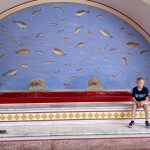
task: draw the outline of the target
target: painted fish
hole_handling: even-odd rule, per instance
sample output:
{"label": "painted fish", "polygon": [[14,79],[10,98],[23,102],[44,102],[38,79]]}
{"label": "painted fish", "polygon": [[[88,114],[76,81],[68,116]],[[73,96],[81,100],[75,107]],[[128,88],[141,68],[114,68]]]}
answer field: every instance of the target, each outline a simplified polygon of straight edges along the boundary
{"label": "painted fish", "polygon": [[116,48],[112,48],[109,50],[114,51],[116,50]]}
{"label": "painted fish", "polygon": [[3,55],[0,55],[0,59],[4,58],[8,55],[5,54],[1,54]]}
{"label": "painted fish", "polygon": [[131,42],[127,42],[126,45],[127,48],[134,48],[134,47],[139,45],[139,43]]}
{"label": "painted fish", "polygon": [[36,51],[36,53],[41,54],[42,54],[42,51]]}
{"label": "painted fish", "polygon": [[128,55],[135,55],[132,53],[128,52]]}
{"label": "painted fish", "polygon": [[94,33],[90,31],[86,32],[90,35],[93,35]]}
{"label": "painted fish", "polygon": [[105,49],[110,45],[106,44],[108,45],[105,45],[104,49]]}
{"label": "painted fish", "polygon": [[83,42],[79,42],[75,47],[76,48],[80,48],[84,46],[84,43]]}
{"label": "painted fish", "polygon": [[3,47],[5,44],[4,43],[0,43],[0,47]]}
{"label": "painted fish", "polygon": [[75,33],[79,33],[82,27],[83,29],[83,26],[82,26],[77,27],[75,29]]}
{"label": "painted fish", "polygon": [[53,60],[49,59],[46,63],[46,64],[50,64],[54,62]]}
{"label": "painted fish", "polygon": [[80,10],[76,12],[75,15],[79,17],[84,15],[90,12],[89,10]]}
{"label": "painted fish", "polygon": [[14,38],[10,37],[11,41],[17,44],[18,45],[22,45],[23,47],[23,44],[21,42]]}
{"label": "painted fish", "polygon": [[128,65],[127,60],[127,58],[126,57],[122,57],[122,61],[124,62],[126,66]]}
{"label": "painted fish", "polygon": [[71,81],[72,80],[76,79],[76,77],[70,77]]}
{"label": "painted fish", "polygon": [[44,33],[39,33],[35,36],[37,37],[41,37],[44,36]]}
{"label": "painted fish", "polygon": [[16,75],[17,71],[17,69],[11,69],[9,70],[2,75],[3,76],[11,76]]}
{"label": "painted fish", "polygon": [[72,87],[71,86],[70,84],[66,83],[64,83],[64,86],[68,88]]}
{"label": "painted fish", "polygon": [[95,70],[97,71],[102,69],[100,67],[96,67]]}
{"label": "painted fish", "polygon": [[111,59],[108,57],[103,59],[106,61],[109,62]]}
{"label": "painted fish", "polygon": [[58,24],[54,22],[52,24],[51,22],[51,26],[57,26]]}
{"label": "painted fish", "polygon": [[31,53],[31,50],[26,49],[22,49],[17,51],[16,50],[16,54],[27,54]]}
{"label": "painted fish", "polygon": [[122,31],[126,29],[127,28],[122,27],[118,30],[121,31]]}
{"label": "painted fish", "polygon": [[63,38],[65,39],[63,40],[66,40],[71,39],[69,38],[71,37],[67,36]]}
{"label": "painted fish", "polygon": [[37,10],[35,10],[32,12],[32,16],[34,16],[38,15],[41,11],[41,9]]}
{"label": "painted fish", "polygon": [[81,71],[83,69],[81,68],[80,68],[75,71]]}
{"label": "painted fish", "polygon": [[127,33],[128,36],[133,36],[135,34],[131,33]]}
{"label": "painted fish", "polygon": [[140,74],[140,72],[135,70],[134,72],[133,70],[133,73],[138,74]]}
{"label": "painted fish", "polygon": [[118,70],[119,73],[123,73],[123,70],[121,69]]}
{"label": "painted fish", "polygon": [[104,48],[100,48],[98,51],[98,53],[100,53],[104,51],[105,49]]}
{"label": "painted fish", "polygon": [[54,8],[59,11],[62,12],[63,12],[63,9],[61,7],[55,6]]}
{"label": "painted fish", "polygon": [[23,44],[19,41],[15,39],[14,38],[14,43],[16,43],[18,45],[23,45],[21,46],[25,45]]}
{"label": "painted fish", "polygon": [[96,18],[102,18],[102,15],[97,15]]}
{"label": "painted fish", "polygon": [[21,67],[26,68],[30,67],[29,66],[28,64],[22,64]]}
{"label": "painted fish", "polygon": [[61,21],[63,22],[68,19],[66,18],[62,18]]}
{"label": "painted fish", "polygon": [[109,75],[111,79],[116,79],[116,76],[112,74]]}
{"label": "painted fish", "polygon": [[63,50],[56,48],[52,48],[52,53],[58,55],[65,56],[66,55]]}
{"label": "painted fish", "polygon": [[64,31],[66,30],[62,29],[60,30],[56,31],[59,33],[65,32]]}
{"label": "painted fish", "polygon": [[14,22],[18,27],[22,29],[26,29],[28,27],[26,23],[25,22],[13,20],[13,24]]}
{"label": "painted fish", "polygon": [[71,65],[69,64],[65,64],[66,67],[71,67]]}
{"label": "painted fish", "polygon": [[60,70],[58,70],[53,73],[57,74],[60,73]]}
{"label": "painted fish", "polygon": [[29,39],[27,37],[23,36],[23,40],[24,40],[28,41]]}
{"label": "painted fish", "polygon": [[105,47],[101,48],[96,52],[101,53],[108,47],[108,46],[106,45]]}
{"label": "painted fish", "polygon": [[111,33],[104,29],[102,30],[100,30],[100,32],[104,37],[108,37],[112,38],[114,37],[110,34]]}
{"label": "painted fish", "polygon": [[143,54],[147,52],[150,52],[150,50],[143,50],[139,53],[142,54]]}

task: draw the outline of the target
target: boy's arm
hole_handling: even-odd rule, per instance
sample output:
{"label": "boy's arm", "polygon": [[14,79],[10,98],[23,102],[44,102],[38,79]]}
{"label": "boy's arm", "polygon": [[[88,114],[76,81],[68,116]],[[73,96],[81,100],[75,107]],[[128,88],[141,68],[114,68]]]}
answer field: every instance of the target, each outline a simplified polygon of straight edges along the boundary
{"label": "boy's arm", "polygon": [[149,101],[149,97],[146,97],[145,100],[147,103]]}
{"label": "boy's arm", "polygon": [[136,103],[137,103],[136,99],[135,98],[135,92],[133,87],[132,94],[132,101]]}
{"label": "boy's arm", "polygon": [[149,100],[149,92],[147,88],[146,95],[145,101],[148,102]]}
{"label": "boy's arm", "polygon": [[132,97],[132,101],[136,103],[138,103],[135,98],[136,97]]}

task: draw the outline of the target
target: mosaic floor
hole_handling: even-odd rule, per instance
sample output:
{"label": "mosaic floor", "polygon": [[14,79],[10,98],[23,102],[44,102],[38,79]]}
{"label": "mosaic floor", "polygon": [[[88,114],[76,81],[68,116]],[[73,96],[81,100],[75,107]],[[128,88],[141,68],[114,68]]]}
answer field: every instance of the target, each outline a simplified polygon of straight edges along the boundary
{"label": "mosaic floor", "polygon": [[78,139],[66,140],[42,140],[40,139],[32,141],[10,141],[0,142],[0,144],[1,150],[43,150],[85,150],[149,150],[150,148],[150,138],[110,138],[108,139],[82,139],[76,140]]}

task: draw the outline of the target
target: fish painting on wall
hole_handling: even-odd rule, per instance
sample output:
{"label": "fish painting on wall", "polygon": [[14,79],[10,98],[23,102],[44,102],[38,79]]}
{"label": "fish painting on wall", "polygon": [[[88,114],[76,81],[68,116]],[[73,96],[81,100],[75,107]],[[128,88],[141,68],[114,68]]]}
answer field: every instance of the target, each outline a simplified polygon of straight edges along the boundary
{"label": "fish painting on wall", "polygon": [[144,37],[131,26],[119,18],[97,7],[89,6],[83,4],[58,2],[60,3],[53,3],[41,4],[36,6],[32,6],[9,15],[1,20],[0,21],[0,90],[28,90],[28,83],[34,78],[40,78],[44,80],[46,90],[75,90],[75,91],[87,89],[87,81],[94,76],[102,82],[102,86],[104,90],[119,90],[117,89],[125,90],[130,89],[134,86],[136,77],[143,76],[146,80],[146,86],[150,87],[150,82],[149,78],[150,74],[150,58],[149,60],[150,52],[150,45]]}

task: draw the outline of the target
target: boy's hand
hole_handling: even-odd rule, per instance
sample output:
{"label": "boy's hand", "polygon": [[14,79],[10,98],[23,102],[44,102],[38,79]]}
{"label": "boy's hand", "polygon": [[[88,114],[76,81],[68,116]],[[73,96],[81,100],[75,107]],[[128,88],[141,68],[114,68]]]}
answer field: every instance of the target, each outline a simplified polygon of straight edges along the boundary
{"label": "boy's hand", "polygon": [[144,102],[142,101],[140,102],[139,103],[140,107],[144,105]]}
{"label": "boy's hand", "polygon": [[134,105],[135,103],[138,109],[140,106],[139,102],[135,101],[133,101]]}
{"label": "boy's hand", "polygon": [[139,102],[140,107],[144,105],[146,102],[147,101],[143,101]]}
{"label": "boy's hand", "polygon": [[137,104],[137,108],[141,107],[141,106],[140,102],[135,103]]}

